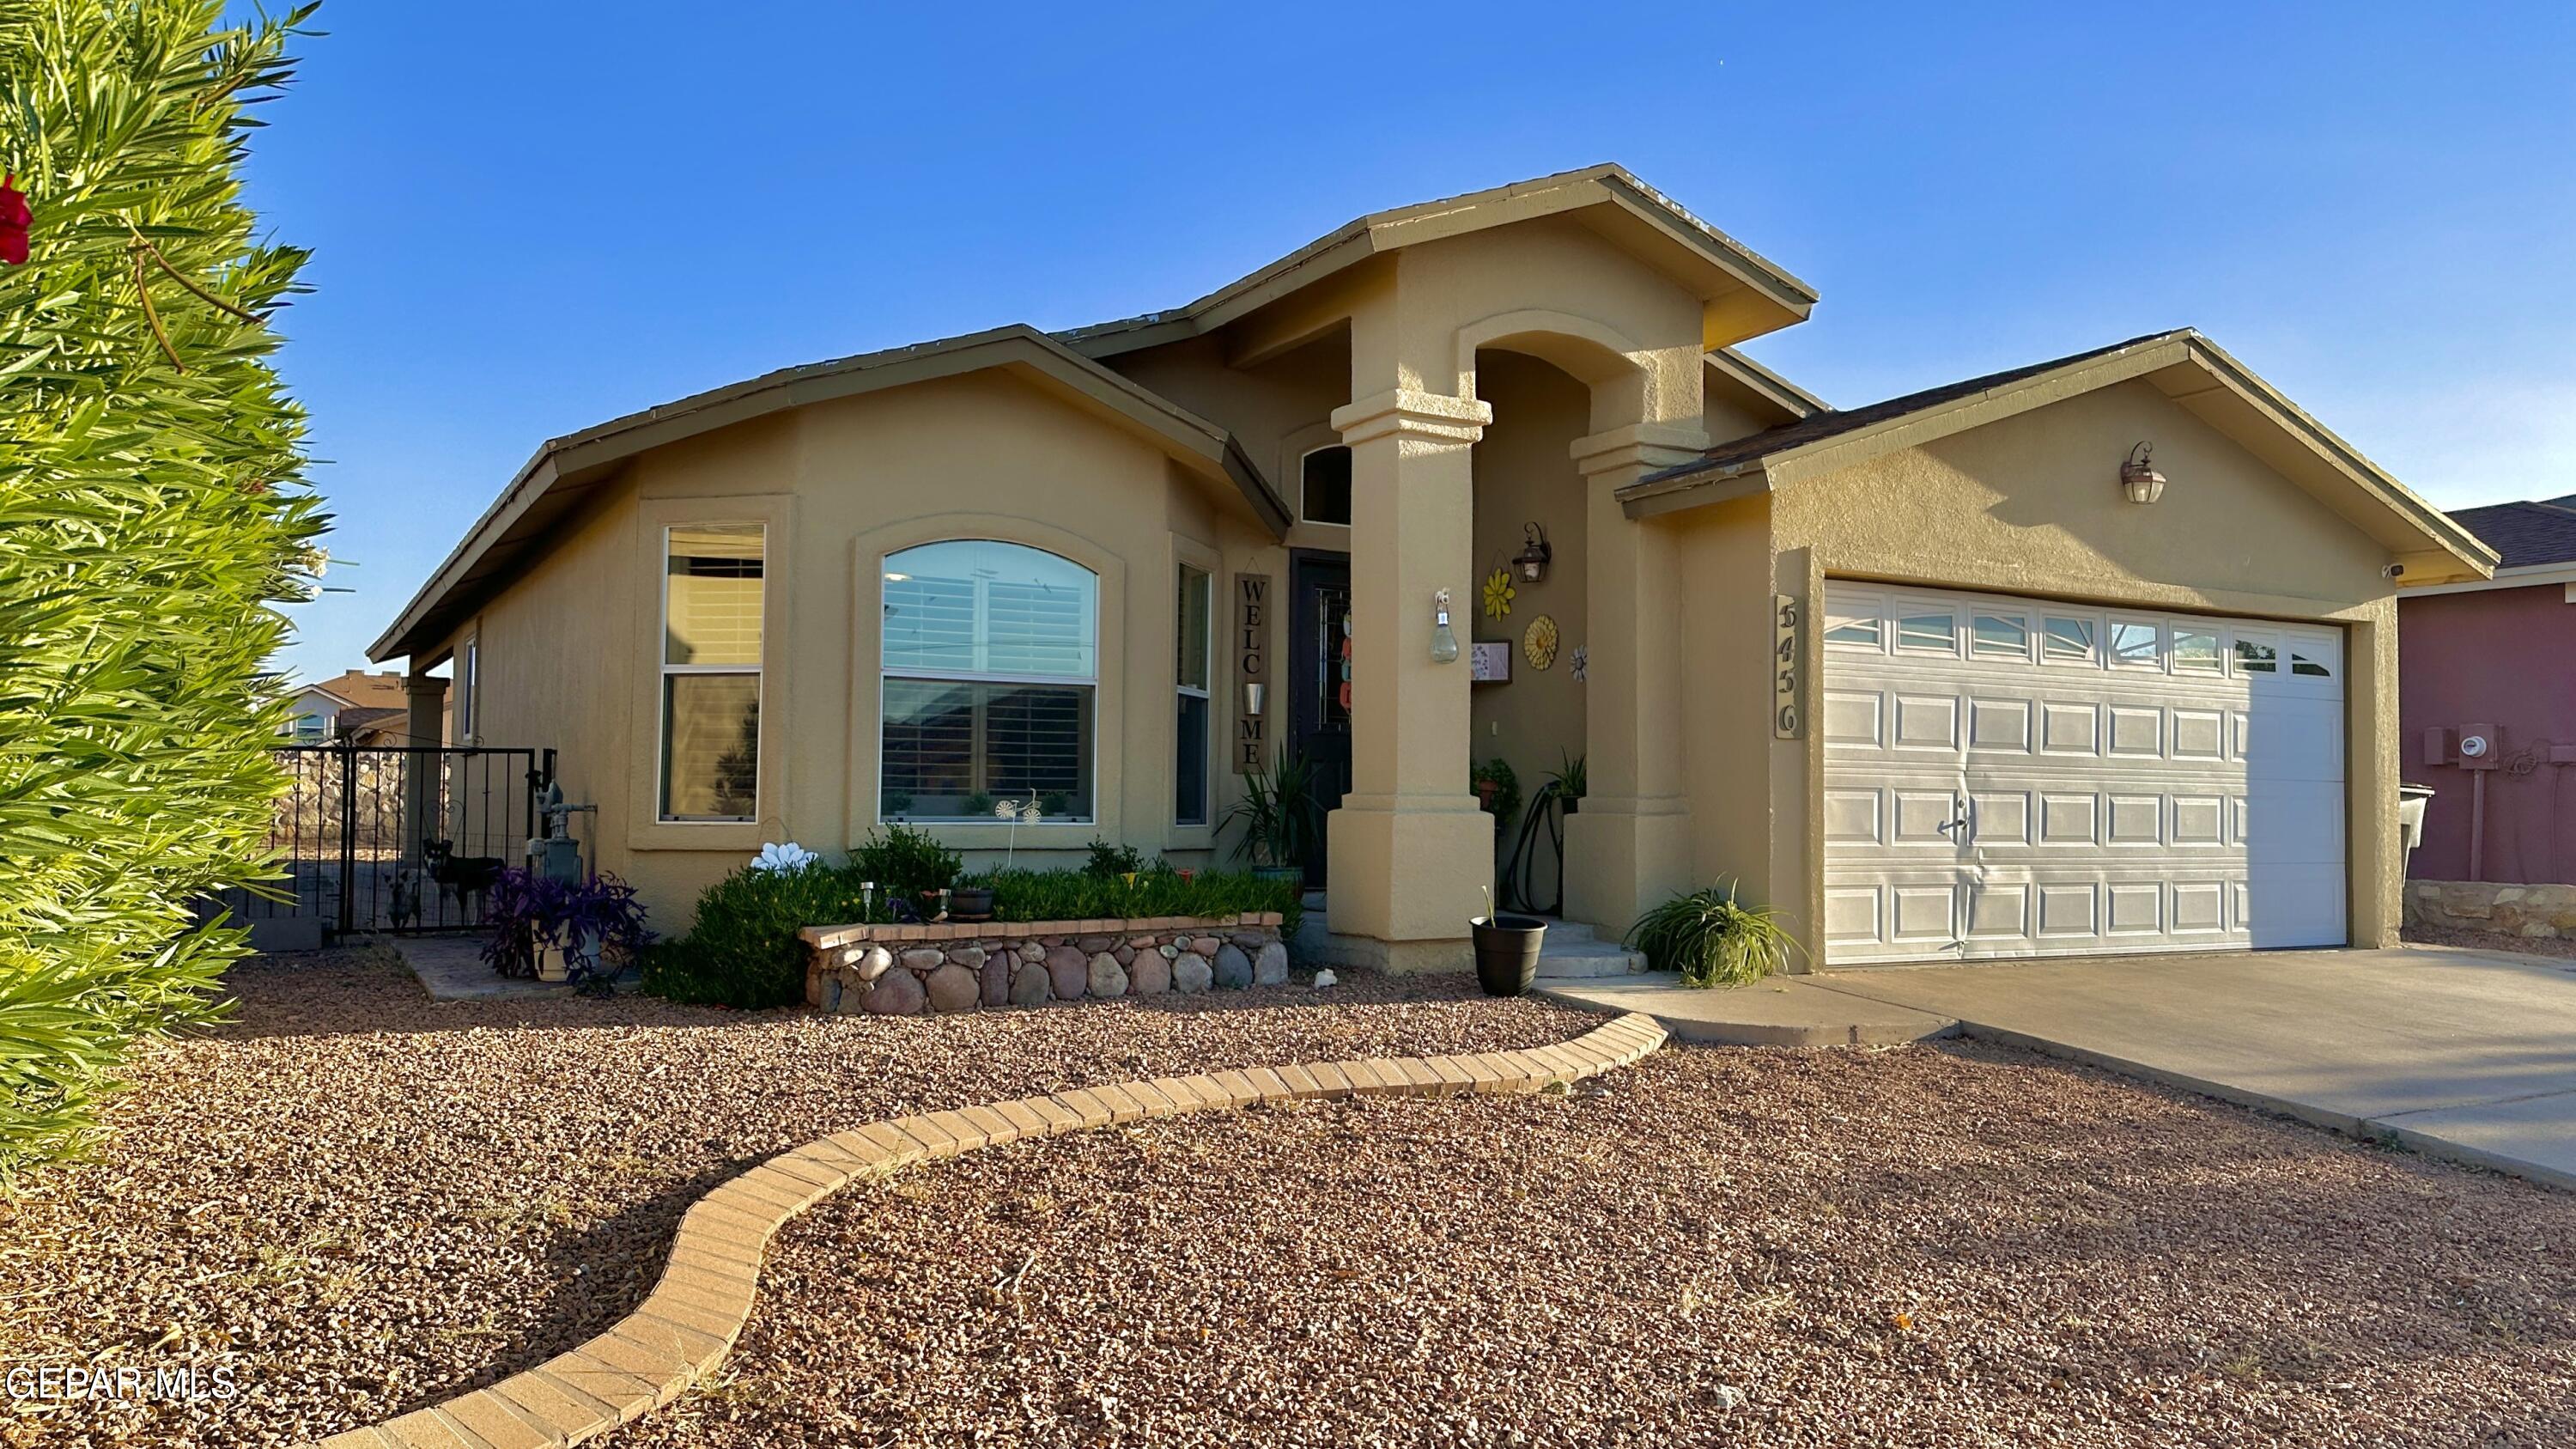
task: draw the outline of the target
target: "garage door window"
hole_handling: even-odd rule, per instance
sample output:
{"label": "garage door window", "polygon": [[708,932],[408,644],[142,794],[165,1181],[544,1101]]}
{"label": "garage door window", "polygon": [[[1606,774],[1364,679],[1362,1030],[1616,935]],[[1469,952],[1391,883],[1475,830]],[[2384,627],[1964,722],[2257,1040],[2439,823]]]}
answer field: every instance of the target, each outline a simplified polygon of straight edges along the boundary
{"label": "garage door window", "polygon": [[1956,617],[1951,612],[1935,613],[1908,613],[1899,618],[1896,646],[1901,650],[1938,652],[1948,654],[1956,654]]}
{"label": "garage door window", "polygon": [[2173,665],[2178,672],[2219,673],[2225,669],[2218,636],[2216,632],[2177,628],[2173,634]]}
{"label": "garage door window", "polygon": [[2029,652],[2029,630],[2026,618],[2022,616],[1980,613],[1974,616],[1970,651],[1976,656],[2027,659]]}
{"label": "garage door window", "polygon": [[2291,671],[2294,675],[2313,677],[2332,677],[2333,669],[2321,658],[2312,658],[2308,653],[2295,648],[2291,654],[2292,664]]}
{"label": "garage door window", "polygon": [[2161,628],[2154,623],[2131,621],[2114,621],[2110,627],[2110,641],[2113,665],[2123,668],[2161,669]]}
{"label": "garage door window", "polygon": [[2044,620],[2044,633],[2042,642],[2043,658],[2049,662],[2090,664],[2094,662],[2096,637],[2093,620],[2061,617],[2049,617]]}
{"label": "garage door window", "polygon": [[2238,672],[2246,674],[2278,675],[2278,650],[2274,643],[2260,637],[2239,634],[2235,642]]}

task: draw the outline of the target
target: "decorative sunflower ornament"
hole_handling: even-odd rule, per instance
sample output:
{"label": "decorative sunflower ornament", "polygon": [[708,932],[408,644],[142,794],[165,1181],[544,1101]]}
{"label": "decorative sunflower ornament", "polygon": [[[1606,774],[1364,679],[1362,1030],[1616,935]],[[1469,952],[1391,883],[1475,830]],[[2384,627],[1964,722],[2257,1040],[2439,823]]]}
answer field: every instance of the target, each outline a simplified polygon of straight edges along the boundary
{"label": "decorative sunflower ornament", "polygon": [[1523,655],[1534,670],[1544,671],[1549,669],[1555,661],[1559,645],[1559,633],[1557,625],[1551,616],[1542,615],[1534,618],[1526,630],[1523,642]]}
{"label": "decorative sunflower ornament", "polygon": [[1498,619],[1509,615],[1516,592],[1506,569],[1498,568],[1485,580],[1482,597],[1484,612],[1490,617]]}

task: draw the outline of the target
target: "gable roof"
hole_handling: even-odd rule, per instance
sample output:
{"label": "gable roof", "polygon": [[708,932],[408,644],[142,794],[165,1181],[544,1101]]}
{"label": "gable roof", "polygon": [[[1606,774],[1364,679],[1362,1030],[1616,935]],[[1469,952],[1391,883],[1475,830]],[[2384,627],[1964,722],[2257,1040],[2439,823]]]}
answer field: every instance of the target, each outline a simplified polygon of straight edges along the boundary
{"label": "gable roof", "polygon": [[1759,398],[1794,421],[1831,410],[1829,404],[1733,347],[1720,347],[1705,353],[1705,363],[1711,373],[1723,378]]}
{"label": "gable roof", "polygon": [[344,707],[408,709],[407,696],[401,674],[392,671],[373,673],[353,668],[333,677],[300,685],[294,692],[318,691],[336,700]]}
{"label": "gable roof", "polygon": [[1104,357],[1201,335],[1366,259],[1412,245],[1545,216],[1573,214],[1613,240],[1650,258],[1702,297],[1706,345],[1714,349],[1804,320],[1819,297],[1813,288],[1616,165],[1607,163],[1362,216],[1287,255],[1183,306],[1069,330],[1059,334],[1067,344],[1093,357]]}
{"label": "gable roof", "polygon": [[1657,472],[1617,490],[1627,516],[1640,518],[1763,492],[2133,378],[2147,378],[2174,401],[2349,518],[2398,556],[2411,583],[2487,577],[2496,565],[2495,553],[2472,533],[2400,483],[2196,330],[2184,327],[1936,387],[1848,410],[1828,410],[1708,449],[1699,460]]}
{"label": "gable roof", "polygon": [[1193,472],[1230,483],[1272,533],[1283,535],[1292,516],[1284,500],[1229,432],[1024,324],[784,369],[663,404],[549,441],[537,450],[368,652],[377,661],[430,648],[510,575],[519,559],[541,546],[553,525],[636,454],[710,431],[804,405],[993,368],[1005,369],[1146,439]]}
{"label": "gable roof", "polygon": [[2497,551],[2500,570],[2576,561],[2576,493],[2550,499],[2509,502],[2454,511],[2450,516]]}

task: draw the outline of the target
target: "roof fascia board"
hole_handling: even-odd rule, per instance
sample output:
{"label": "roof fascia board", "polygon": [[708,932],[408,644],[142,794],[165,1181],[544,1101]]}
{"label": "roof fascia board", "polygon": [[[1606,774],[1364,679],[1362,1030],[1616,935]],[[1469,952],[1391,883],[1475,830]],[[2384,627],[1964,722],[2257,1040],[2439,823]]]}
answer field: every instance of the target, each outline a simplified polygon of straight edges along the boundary
{"label": "roof fascia board", "polygon": [[1642,520],[1771,492],[1775,486],[1771,477],[1760,464],[1750,464],[1730,473],[1636,485],[1617,493],[1624,516],[1634,520]]}
{"label": "roof fascia board", "polygon": [[2409,582],[2405,574],[2398,579],[2400,600],[2417,597],[2492,591],[2561,584],[2576,587],[2576,560],[2497,569],[2491,577],[2444,580],[2419,584]]}
{"label": "roof fascia board", "polygon": [[1824,401],[1731,347],[1718,347],[1705,353],[1707,365],[1797,419],[1832,410]]}

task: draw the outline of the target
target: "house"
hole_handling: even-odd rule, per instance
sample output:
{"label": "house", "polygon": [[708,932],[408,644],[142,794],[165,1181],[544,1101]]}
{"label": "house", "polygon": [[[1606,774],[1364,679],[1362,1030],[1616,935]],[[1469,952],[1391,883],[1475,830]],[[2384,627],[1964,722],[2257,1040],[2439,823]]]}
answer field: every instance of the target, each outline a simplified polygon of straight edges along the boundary
{"label": "house", "polygon": [[2568,798],[2569,770],[2576,767],[2576,676],[2566,665],[2576,657],[2576,495],[2459,510],[2452,518],[2496,550],[2501,560],[2492,577],[2407,588],[2401,595],[2403,778],[2434,790],[2426,805],[2422,841],[2410,860],[2409,876],[2428,881],[2576,884],[2576,799]]}
{"label": "house", "polygon": [[298,687],[291,694],[286,733],[297,743],[319,743],[355,738],[361,743],[407,743],[410,704],[403,672],[350,670],[334,677]]}
{"label": "house", "polygon": [[[1858,409],[1834,411],[1735,350],[1810,315],[1812,288],[1615,166],[1368,215],[1184,306],[1057,334],[1019,326],[784,370],[608,422],[541,447],[370,650],[419,672],[452,661],[458,738],[557,748],[568,797],[597,803],[595,860],[635,881],[666,923],[769,839],[835,851],[902,817],[987,860],[1013,837],[984,807],[1033,796],[1049,819],[1016,832],[1017,857],[1069,861],[1095,835],[1189,862],[1222,857],[1215,822],[1274,751],[1302,751],[1334,800],[1321,879],[1332,957],[1405,969],[1458,966],[1495,874],[1496,826],[1468,790],[1469,762],[1502,756],[1524,777],[1584,756],[1589,792],[1565,823],[1566,915],[1615,931],[1673,891],[1733,879],[1834,962],[2392,940],[2397,917],[2395,581],[2484,578],[2492,554],[2200,334],[2171,331]],[[1513,678],[1476,684],[1459,644],[1508,644]],[[1549,559],[1535,582],[1514,562],[1541,537]]]}

